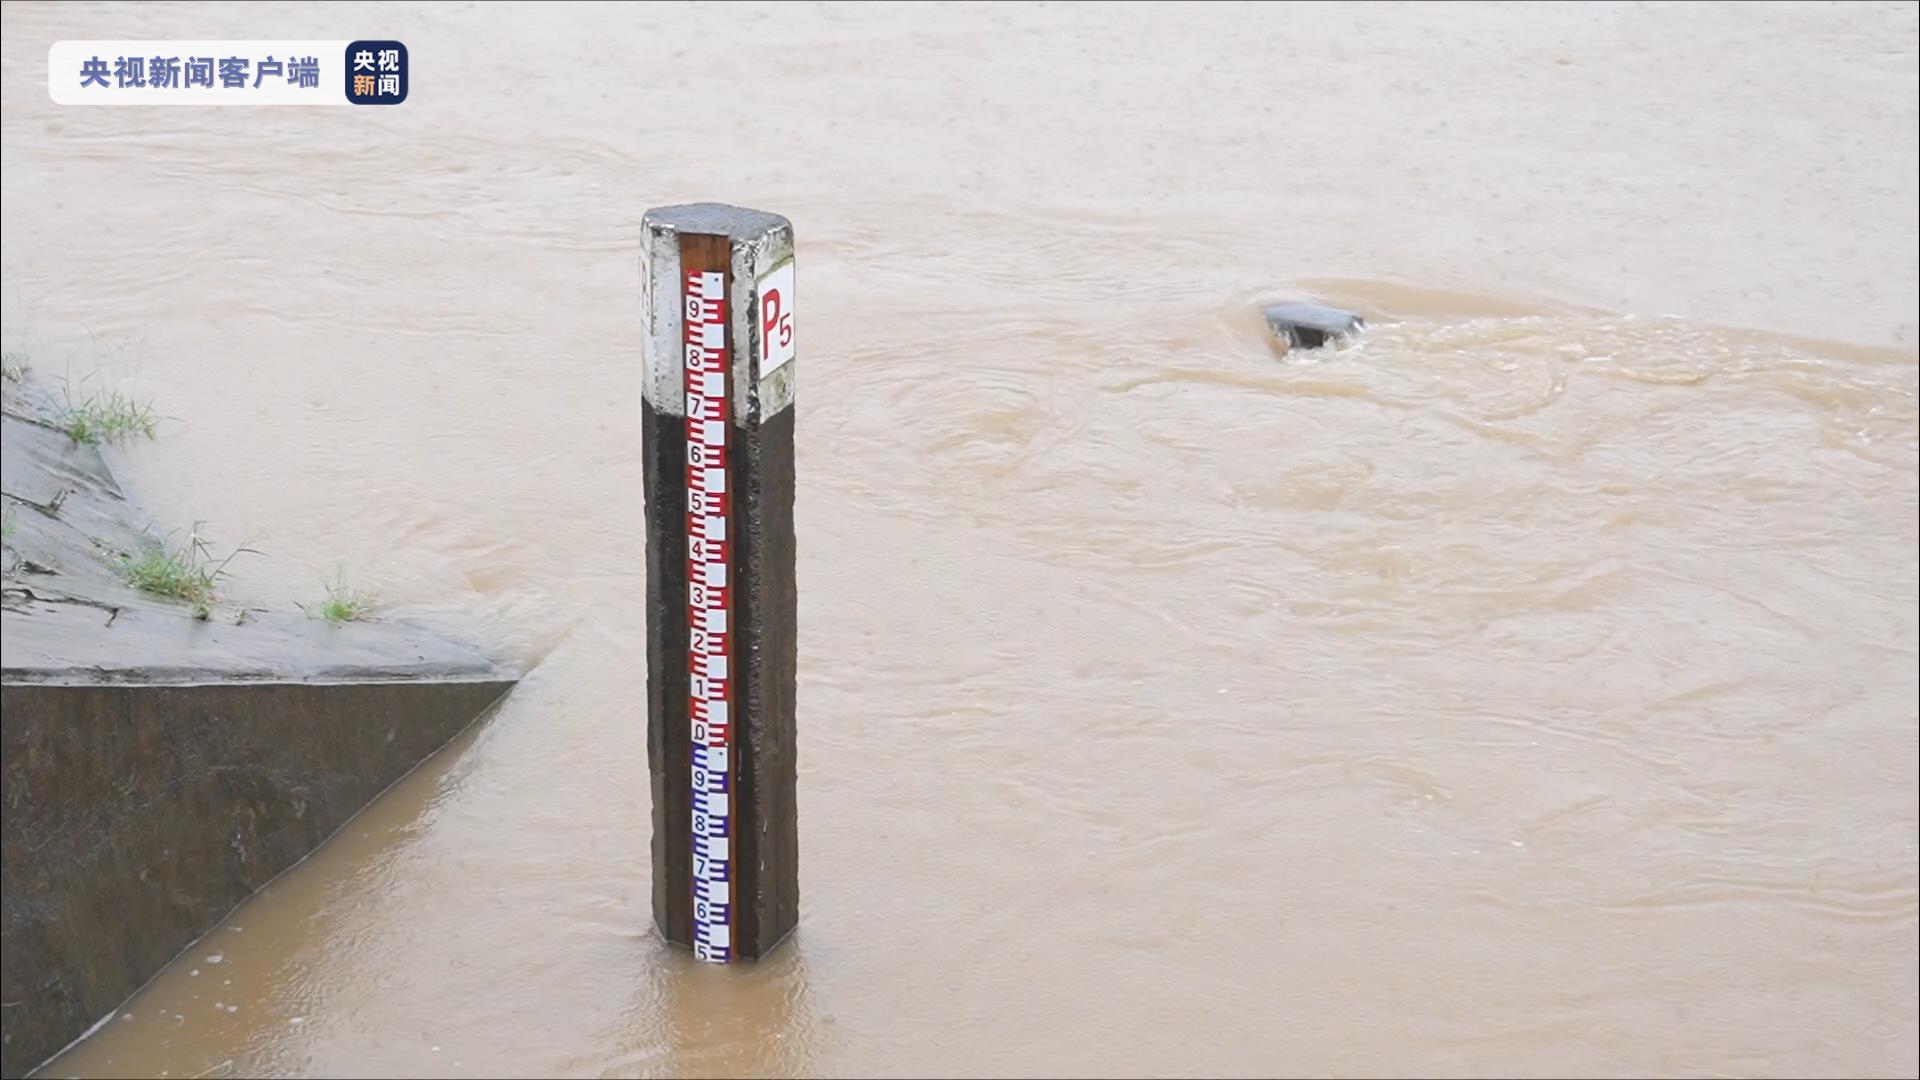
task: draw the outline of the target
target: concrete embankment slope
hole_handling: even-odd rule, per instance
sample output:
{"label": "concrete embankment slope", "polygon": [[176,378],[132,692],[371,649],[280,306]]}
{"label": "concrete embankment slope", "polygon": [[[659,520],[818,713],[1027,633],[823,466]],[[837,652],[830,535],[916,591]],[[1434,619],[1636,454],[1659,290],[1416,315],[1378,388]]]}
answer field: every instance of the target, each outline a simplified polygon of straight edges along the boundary
{"label": "concrete embankment slope", "polygon": [[512,686],[516,678],[479,654],[414,628],[383,622],[334,625],[300,615],[218,606],[203,619],[187,604],[138,593],[121,580],[120,559],[154,546],[95,447],[74,441],[60,426],[56,400],[42,389],[7,381],[0,427],[5,512],[4,603],[0,608],[0,850],[0,1076],[23,1076],[105,1015],[239,902],[306,854],[386,787],[471,723]]}

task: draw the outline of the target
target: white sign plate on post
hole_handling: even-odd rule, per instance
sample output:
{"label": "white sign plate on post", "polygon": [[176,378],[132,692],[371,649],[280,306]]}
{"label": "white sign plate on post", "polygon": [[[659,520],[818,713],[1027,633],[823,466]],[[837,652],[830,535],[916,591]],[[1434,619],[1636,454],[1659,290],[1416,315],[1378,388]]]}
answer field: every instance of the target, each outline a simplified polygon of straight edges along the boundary
{"label": "white sign plate on post", "polygon": [[757,378],[765,379],[794,358],[795,350],[793,319],[795,274],[793,261],[789,259],[771,272],[759,278],[756,283],[756,292],[760,307],[759,318],[761,344]]}

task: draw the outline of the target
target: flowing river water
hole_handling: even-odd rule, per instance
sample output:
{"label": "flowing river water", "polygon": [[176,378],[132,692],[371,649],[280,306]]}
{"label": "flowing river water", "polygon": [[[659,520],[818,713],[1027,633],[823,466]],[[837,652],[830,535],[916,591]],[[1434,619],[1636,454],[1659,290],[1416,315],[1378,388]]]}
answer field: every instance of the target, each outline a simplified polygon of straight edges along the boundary
{"label": "flowing river water", "polygon": [[[1916,12],[1913,6],[1146,7],[4,5],[4,333],[41,371],[149,397],[168,421],[112,462],[154,524],[261,549],[232,564],[234,601],[290,609],[341,569],[392,617],[425,622],[528,669],[505,703],[171,965],[46,1075],[602,1076],[751,1074],[1908,1074],[1917,1070]],[[639,218],[649,206],[711,197],[789,214],[798,232],[801,931],[769,962],[713,971],[664,946],[649,928],[640,479]],[[45,50],[59,38],[257,38],[405,40],[414,89],[399,109],[84,109],[48,101]],[[1257,304],[1299,295],[1358,307],[1373,323],[1351,348],[1282,358],[1268,346]]]}

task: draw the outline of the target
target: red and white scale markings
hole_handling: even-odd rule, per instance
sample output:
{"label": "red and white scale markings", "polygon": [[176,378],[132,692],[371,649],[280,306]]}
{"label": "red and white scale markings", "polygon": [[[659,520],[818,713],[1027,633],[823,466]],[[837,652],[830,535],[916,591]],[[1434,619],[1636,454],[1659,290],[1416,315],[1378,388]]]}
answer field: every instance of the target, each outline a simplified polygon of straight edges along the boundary
{"label": "red and white scale markings", "polygon": [[693,946],[697,959],[724,964],[732,959],[732,866],[731,671],[731,589],[729,579],[727,440],[729,421],[724,274],[692,270],[685,275],[685,357],[686,379],[688,601],[692,792]]}

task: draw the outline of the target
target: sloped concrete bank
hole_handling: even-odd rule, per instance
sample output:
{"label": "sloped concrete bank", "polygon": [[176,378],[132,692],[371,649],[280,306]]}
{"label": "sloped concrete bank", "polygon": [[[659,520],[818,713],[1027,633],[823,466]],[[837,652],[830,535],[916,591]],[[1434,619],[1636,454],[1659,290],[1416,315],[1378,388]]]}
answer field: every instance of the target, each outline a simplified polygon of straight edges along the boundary
{"label": "sloped concrete bank", "polygon": [[203,620],[186,604],[137,593],[120,579],[119,559],[153,546],[97,450],[61,431],[58,401],[42,389],[6,382],[0,433],[6,527],[0,631],[0,850],[0,1076],[22,1077],[104,1016],[239,902],[310,851],[376,795],[470,724],[512,686],[516,678],[477,653],[414,628],[382,621],[335,626],[297,614],[218,608]]}

